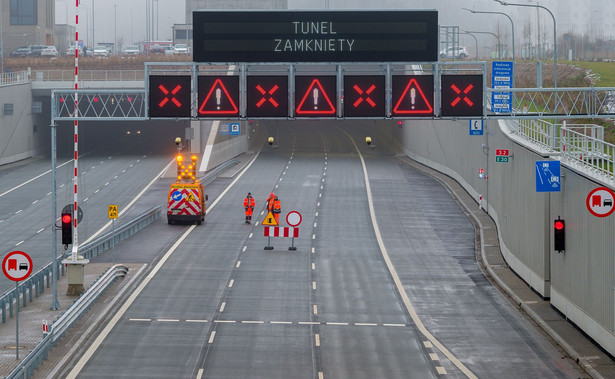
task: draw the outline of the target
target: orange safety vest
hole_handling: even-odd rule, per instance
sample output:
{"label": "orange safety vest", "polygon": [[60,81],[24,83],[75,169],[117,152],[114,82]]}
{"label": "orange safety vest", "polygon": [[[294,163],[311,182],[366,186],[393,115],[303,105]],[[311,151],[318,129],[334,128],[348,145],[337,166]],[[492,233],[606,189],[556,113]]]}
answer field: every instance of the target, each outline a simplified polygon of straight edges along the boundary
{"label": "orange safety vest", "polygon": [[271,196],[271,195],[266,199],[267,205],[267,211],[273,211],[273,208],[275,196]]}
{"label": "orange safety vest", "polygon": [[244,199],[244,205],[246,216],[250,216],[253,214],[253,210],[255,205],[255,201],[253,197],[249,196]]}

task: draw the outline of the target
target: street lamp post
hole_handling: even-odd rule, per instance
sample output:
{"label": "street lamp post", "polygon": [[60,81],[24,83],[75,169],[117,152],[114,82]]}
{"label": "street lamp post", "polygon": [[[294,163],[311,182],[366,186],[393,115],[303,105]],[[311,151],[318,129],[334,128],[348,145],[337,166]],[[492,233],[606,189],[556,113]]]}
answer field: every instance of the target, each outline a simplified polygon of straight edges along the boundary
{"label": "street lamp post", "polygon": [[481,11],[473,10],[466,8],[462,8],[474,14],[498,14],[506,16],[510,21],[511,22],[512,36],[512,50],[513,62],[515,59],[515,38],[514,25],[513,21],[511,17],[505,13],[501,12]]}
{"label": "street lamp post", "polygon": [[557,55],[558,57],[557,48],[556,20],[552,12],[547,8],[541,5],[537,4],[527,4],[509,3],[505,1],[501,0],[494,0],[505,6],[519,6],[526,7],[541,8],[547,11],[551,16],[553,21],[554,55],[554,88],[557,88]]}
{"label": "street lamp post", "polygon": [[476,59],[478,60],[479,55],[478,44],[476,36],[471,33],[467,32],[465,32],[463,33],[469,35],[474,38],[475,42],[476,54]]}
{"label": "street lamp post", "polygon": [[501,58],[501,44],[500,39],[496,34],[491,32],[477,31],[470,31],[464,30],[465,33],[474,34],[488,34],[492,35],[497,39],[498,43],[498,57]]}

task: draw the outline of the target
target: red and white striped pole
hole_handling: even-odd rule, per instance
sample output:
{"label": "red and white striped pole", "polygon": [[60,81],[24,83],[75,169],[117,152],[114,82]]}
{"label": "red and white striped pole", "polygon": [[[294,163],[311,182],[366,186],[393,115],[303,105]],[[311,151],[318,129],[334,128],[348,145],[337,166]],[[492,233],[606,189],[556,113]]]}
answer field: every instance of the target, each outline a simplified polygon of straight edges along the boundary
{"label": "red and white striped pole", "polygon": [[[78,224],[77,220],[78,214],[78,122],[75,118],[74,123],[74,172],[73,185],[74,189],[73,220],[73,242],[71,256],[71,260],[76,263],[78,254],[78,230],[77,226]],[[78,90],[78,50],[79,10],[79,6],[80,0],[75,0],[76,9],[75,16],[76,31],[75,34],[75,72],[74,89]],[[79,113],[78,110],[78,94],[75,92],[74,97],[75,112],[74,113],[76,119]]]}

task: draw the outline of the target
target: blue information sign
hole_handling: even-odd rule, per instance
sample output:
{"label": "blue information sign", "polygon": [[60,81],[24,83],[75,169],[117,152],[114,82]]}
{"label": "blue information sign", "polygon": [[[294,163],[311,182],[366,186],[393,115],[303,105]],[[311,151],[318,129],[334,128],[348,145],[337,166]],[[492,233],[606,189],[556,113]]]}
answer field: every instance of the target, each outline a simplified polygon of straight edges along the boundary
{"label": "blue information sign", "polygon": [[230,134],[233,135],[240,135],[240,124],[238,123],[231,123],[230,126]]}
{"label": "blue information sign", "polygon": [[483,135],[483,120],[481,119],[470,119],[469,122],[469,135]]}
{"label": "blue information sign", "polygon": [[[513,62],[495,61],[492,64],[492,89],[510,89],[513,85]],[[492,92],[492,111],[498,113],[510,113],[512,110],[512,92]]]}
{"label": "blue information sign", "polygon": [[561,188],[560,163],[559,161],[536,161],[536,192],[560,192]]}

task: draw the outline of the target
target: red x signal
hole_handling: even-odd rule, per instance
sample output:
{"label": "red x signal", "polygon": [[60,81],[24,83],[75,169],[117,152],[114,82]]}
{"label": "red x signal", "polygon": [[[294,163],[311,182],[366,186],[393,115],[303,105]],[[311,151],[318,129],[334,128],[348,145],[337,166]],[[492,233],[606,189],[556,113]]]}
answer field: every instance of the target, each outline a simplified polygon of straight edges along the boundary
{"label": "red x signal", "polygon": [[[161,108],[168,102],[170,101],[174,103],[178,108],[181,107],[181,103],[175,98],[175,96],[179,91],[182,88],[181,85],[177,85],[172,91],[167,90],[162,84],[158,87],[161,91],[166,97],[158,104]],[[170,93],[172,96],[170,100],[168,96]]]}
{"label": "red x signal", "polygon": [[464,96],[463,95],[463,100],[468,106],[472,107],[474,104],[467,96],[467,94],[471,91],[474,86],[471,84],[467,85],[467,86],[462,92],[455,84],[451,84],[451,89],[458,95],[455,100],[451,102],[451,106],[455,106],[462,100],[462,96],[458,96],[463,92]]}
{"label": "red x signal", "polygon": [[[279,103],[271,96],[280,88],[277,84],[272,87],[269,91],[265,91],[260,85],[255,86],[257,87],[256,88],[263,96],[256,104],[256,106],[260,108],[266,101],[269,101],[276,109],[279,105]],[[268,96],[265,95],[267,94]]]}
{"label": "red x signal", "polygon": [[363,97],[364,92],[366,95],[370,95],[376,88],[377,87],[373,84],[365,91],[362,90],[359,86],[355,84],[352,88],[361,96],[354,102],[353,107],[357,107],[364,101],[366,101],[372,108],[376,106],[376,103],[368,96]]}

